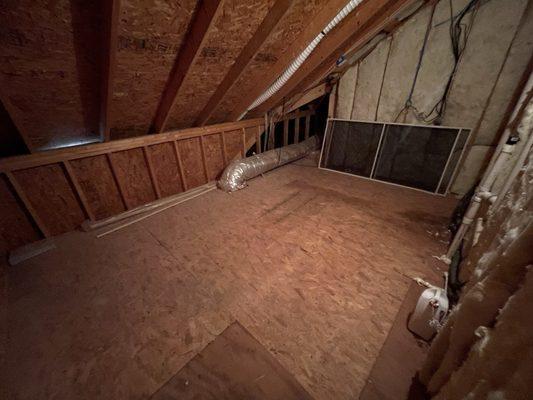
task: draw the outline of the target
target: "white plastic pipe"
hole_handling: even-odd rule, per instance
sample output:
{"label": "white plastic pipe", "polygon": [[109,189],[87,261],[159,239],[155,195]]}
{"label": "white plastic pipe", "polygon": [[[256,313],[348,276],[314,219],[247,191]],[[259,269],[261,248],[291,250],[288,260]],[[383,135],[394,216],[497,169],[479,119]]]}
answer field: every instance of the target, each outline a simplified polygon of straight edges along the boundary
{"label": "white plastic pipe", "polygon": [[350,0],[346,5],[326,26],[287,68],[280,77],[278,77],[274,83],[249,106],[247,111],[250,111],[263,103],[281,89],[294,74],[311,54],[326,35],[350,13],[363,1],[361,0]]}
{"label": "white plastic pipe", "polygon": [[[482,201],[488,199],[493,202],[498,199],[495,194],[491,192],[493,184],[498,176],[501,172],[502,168],[509,160],[513,152],[515,145],[506,144],[511,134],[511,124],[515,119],[525,103],[528,99],[529,92],[533,89],[533,74],[526,84],[509,120],[508,124],[501,138],[497,149],[492,158],[475,193],[463,218],[461,225],[455,235],[446,254],[439,258],[449,265],[453,256],[459,247],[465,235],[476,216],[479,210]],[[532,119],[532,106],[530,103],[523,111],[521,117],[520,126],[527,126],[527,129],[531,129]],[[503,196],[509,188],[511,180],[508,179],[504,188],[500,192],[498,197]],[[533,139],[533,134],[530,133],[526,147],[530,146]],[[510,177],[512,179],[513,172]]]}

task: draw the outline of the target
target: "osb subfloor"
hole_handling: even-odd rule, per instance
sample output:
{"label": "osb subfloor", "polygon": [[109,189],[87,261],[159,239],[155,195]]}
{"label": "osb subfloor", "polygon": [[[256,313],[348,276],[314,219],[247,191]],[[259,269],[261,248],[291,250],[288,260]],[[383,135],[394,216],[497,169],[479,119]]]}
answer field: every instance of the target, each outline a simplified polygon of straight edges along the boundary
{"label": "osb subfloor", "polygon": [[226,329],[212,342],[198,354],[183,368],[157,391],[149,400],[224,400],[247,399],[270,400],[313,400],[297,380],[275,359],[273,355],[251,336],[239,323],[235,322]]}
{"label": "osb subfloor", "polygon": [[6,376],[10,396],[17,399],[136,399],[149,397],[233,322],[239,321],[315,399],[355,399],[359,395],[411,282],[406,276],[419,276],[440,284],[440,263],[431,257],[442,253],[446,245],[440,236],[455,201],[313,168],[304,161],[279,169],[252,181],[249,188],[230,195],[216,190],[99,240],[91,233],[75,232],[56,239],[57,249],[8,270],[8,341]]}

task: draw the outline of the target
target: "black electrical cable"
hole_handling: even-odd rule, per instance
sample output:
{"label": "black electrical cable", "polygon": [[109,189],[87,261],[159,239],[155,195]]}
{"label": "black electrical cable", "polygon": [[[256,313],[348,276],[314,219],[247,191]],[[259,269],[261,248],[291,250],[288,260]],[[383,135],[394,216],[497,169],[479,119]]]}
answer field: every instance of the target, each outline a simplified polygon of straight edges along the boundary
{"label": "black electrical cable", "polygon": [[425,52],[434,14],[435,8],[433,9],[423,43],[410,92],[403,109],[398,114],[395,119],[395,122],[403,112],[412,109],[417,119],[427,123],[433,123],[440,124],[445,112],[448,98],[452,85],[453,79],[455,75],[462,55],[466,47],[468,37],[472,27],[473,16],[469,24],[463,25],[462,21],[466,15],[472,11],[476,13],[479,0],[470,0],[460,12],[455,17],[453,14],[453,7],[452,0],[449,0],[450,12],[450,25],[449,30],[452,49],[452,53],[454,58],[454,64],[445,86],[443,93],[440,98],[430,110],[427,114],[418,111],[416,107],[412,104],[412,97]]}

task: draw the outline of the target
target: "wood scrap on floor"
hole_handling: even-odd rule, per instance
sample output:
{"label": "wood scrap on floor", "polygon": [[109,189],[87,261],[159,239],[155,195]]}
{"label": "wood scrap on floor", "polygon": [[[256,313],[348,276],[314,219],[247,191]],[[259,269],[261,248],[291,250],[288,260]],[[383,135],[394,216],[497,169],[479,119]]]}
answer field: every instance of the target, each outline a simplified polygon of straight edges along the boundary
{"label": "wood scrap on floor", "polygon": [[53,238],[48,238],[42,240],[25,245],[20,247],[13,250],[9,253],[8,261],[11,266],[14,266],[22,262],[56,248],[55,243]]}

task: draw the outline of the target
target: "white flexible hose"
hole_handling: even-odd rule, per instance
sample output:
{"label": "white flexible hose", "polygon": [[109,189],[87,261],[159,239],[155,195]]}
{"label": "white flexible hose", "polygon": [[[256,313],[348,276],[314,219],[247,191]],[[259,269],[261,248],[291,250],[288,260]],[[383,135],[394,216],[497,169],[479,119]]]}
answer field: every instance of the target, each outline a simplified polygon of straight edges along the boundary
{"label": "white flexible hose", "polygon": [[314,50],[325,36],[339,23],[360,4],[363,0],[350,0],[347,4],[327,25],[313,40],[290,65],[276,81],[262,94],[249,106],[247,111],[251,110],[263,103],[282,88],[286,83],[301,66]]}

